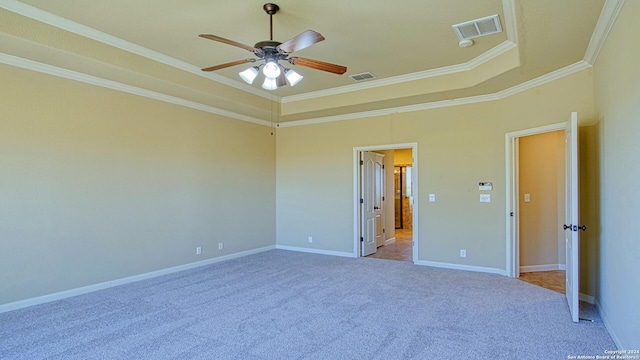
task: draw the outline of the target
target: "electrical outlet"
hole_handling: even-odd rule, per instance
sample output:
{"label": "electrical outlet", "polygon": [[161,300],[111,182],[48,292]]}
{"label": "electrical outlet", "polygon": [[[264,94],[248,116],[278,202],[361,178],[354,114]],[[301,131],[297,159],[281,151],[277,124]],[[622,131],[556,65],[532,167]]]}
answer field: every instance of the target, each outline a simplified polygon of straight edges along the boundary
{"label": "electrical outlet", "polygon": [[221,250],[223,250],[224,245],[221,241],[218,245],[218,249]]}
{"label": "electrical outlet", "polygon": [[201,247],[196,247],[196,255],[200,255],[201,253]]}
{"label": "electrical outlet", "polygon": [[460,257],[466,257],[466,251],[465,249],[461,249],[460,252]]}
{"label": "electrical outlet", "polygon": [[308,242],[311,243],[313,242],[313,240],[312,236],[309,236],[308,238]]}

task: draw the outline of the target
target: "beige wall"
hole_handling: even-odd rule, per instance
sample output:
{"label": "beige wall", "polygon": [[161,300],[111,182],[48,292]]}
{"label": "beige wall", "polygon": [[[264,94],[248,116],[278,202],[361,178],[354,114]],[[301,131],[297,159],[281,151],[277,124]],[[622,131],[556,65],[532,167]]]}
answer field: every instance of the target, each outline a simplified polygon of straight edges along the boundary
{"label": "beige wall", "polygon": [[[7,66],[0,65],[0,200],[0,265],[0,305],[39,296],[275,244],[275,146],[269,128],[81,83]],[[202,246],[202,255],[195,256],[196,246]],[[224,242],[224,250],[218,251],[218,242]]]}
{"label": "beige wall", "polygon": [[636,228],[640,211],[640,192],[637,184],[640,177],[640,65],[640,47],[630,45],[631,34],[640,34],[640,1],[626,1],[618,18],[594,66],[595,82],[595,100],[599,124],[591,134],[596,138],[599,148],[596,155],[600,168],[598,183],[599,187],[600,224],[594,230],[600,234],[598,248],[600,255],[597,267],[599,288],[597,295],[603,317],[618,345],[625,349],[640,349],[640,275],[640,237]]}
{"label": "beige wall", "polygon": [[[555,131],[536,135],[519,138],[519,176],[520,266],[526,266],[559,265],[565,265],[564,253],[564,232],[560,231],[565,216],[564,201],[565,194],[564,173],[565,169],[564,158],[564,131]],[[529,194],[530,202],[525,202],[524,194]]]}
{"label": "beige wall", "polygon": [[[310,235],[314,236],[313,249],[353,253],[354,242],[353,183],[353,147],[414,142],[418,143],[419,189],[419,260],[458,264],[505,270],[505,237],[505,133],[566,121],[573,110],[579,112],[581,122],[593,122],[593,95],[591,70],[586,70],[501,100],[354,120],[303,126],[282,127],[279,131],[276,147],[277,165],[277,242],[284,246],[312,247],[304,240]],[[479,203],[478,181],[493,181],[492,203]],[[428,202],[428,193],[437,194],[437,202]],[[460,248],[467,249],[467,258],[459,258]]]}

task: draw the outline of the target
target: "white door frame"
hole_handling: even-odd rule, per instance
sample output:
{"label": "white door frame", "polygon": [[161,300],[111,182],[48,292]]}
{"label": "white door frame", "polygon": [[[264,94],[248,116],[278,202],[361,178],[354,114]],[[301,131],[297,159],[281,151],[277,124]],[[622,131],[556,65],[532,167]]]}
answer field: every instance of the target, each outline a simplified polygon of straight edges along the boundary
{"label": "white door frame", "polygon": [[414,264],[418,259],[418,250],[419,246],[418,241],[419,228],[418,215],[419,204],[418,159],[418,143],[399,143],[397,144],[390,144],[370,146],[354,147],[353,150],[353,211],[354,247],[353,251],[354,257],[360,257],[360,166],[359,162],[360,158],[360,153],[366,151],[404,149],[408,148],[412,149],[412,177],[411,175],[413,198],[413,212],[412,217],[413,221],[412,240],[413,245],[412,258]]}
{"label": "white door frame", "polygon": [[519,269],[519,236],[518,231],[519,219],[517,175],[518,167],[517,138],[561,130],[565,131],[566,126],[566,122],[559,123],[507,133],[505,137],[506,194],[506,261],[505,268],[507,277],[518,277],[520,272]]}

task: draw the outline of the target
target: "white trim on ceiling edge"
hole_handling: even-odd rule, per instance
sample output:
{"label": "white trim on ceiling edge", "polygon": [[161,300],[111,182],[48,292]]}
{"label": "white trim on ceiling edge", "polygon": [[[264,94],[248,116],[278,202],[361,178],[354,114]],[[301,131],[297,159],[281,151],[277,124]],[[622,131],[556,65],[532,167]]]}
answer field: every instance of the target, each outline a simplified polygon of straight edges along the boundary
{"label": "white trim on ceiling edge", "polygon": [[[333,116],[280,123],[278,127],[289,127],[386,115],[391,113],[417,111],[435,108],[468,104],[500,99],[580,71],[590,67],[595,60],[615,22],[625,0],[606,0],[590,42],[584,60],[505,90],[496,93],[464,98],[426,103],[407,106]],[[87,83],[175,104],[265,126],[272,126],[270,122],[187,100],[107,80],[6,54],[0,53],[0,63],[6,64]],[[0,0],[0,7],[20,14],[29,17],[27,9],[36,9],[14,0]],[[102,34],[116,42],[125,41],[97,31],[96,37]],[[191,72],[196,68],[186,63],[180,62],[190,68],[185,70]],[[42,11],[42,17],[46,14],[65,21],[69,21]],[[165,61],[176,60],[163,55]],[[151,51],[131,43],[136,48]],[[514,0],[503,0],[503,3],[510,3]],[[510,36],[515,36],[515,30]],[[165,64],[174,66],[171,62]],[[201,75],[196,69],[197,74]]]}
{"label": "white trim on ceiling edge", "polygon": [[279,123],[278,126],[281,128],[315,124],[356,119],[370,117],[389,115],[395,113],[400,113],[417,111],[476,103],[503,99],[510,96],[536,87],[586,69],[592,66],[584,61],[581,61],[576,63],[534,79],[507,89],[494,93],[450,100],[447,100],[410,105],[392,108],[388,108],[363,112],[344,114],[332,116]]}
{"label": "white trim on ceiling edge", "polygon": [[234,81],[223,76],[212,73],[208,73],[202,72],[200,68],[186,62],[167,56],[163,54],[89,27],[50,13],[32,6],[20,2],[16,0],[0,0],[0,7],[12,12],[61,29],[114,47],[193,74],[204,77],[209,79],[270,100],[274,100],[271,94],[238,81]]}
{"label": "white trim on ceiling edge", "polygon": [[281,99],[281,103],[287,103],[318,98],[326,96],[342,94],[357,91],[397,84],[434,77],[448,75],[472,70],[492,59],[518,46],[511,41],[507,40],[490,50],[482,54],[466,63],[428,70],[375,80],[370,81],[363,83],[349,85],[323,90],[295,95],[286,96]]}
{"label": "white trim on ceiling edge", "polygon": [[[278,127],[282,128],[356,119],[370,117],[382,116],[391,114],[426,110],[430,109],[498,100],[564,77],[591,67],[592,66],[583,60],[571,65],[507,89],[494,93],[450,100],[437,101],[398,107],[324,117],[279,123]],[[203,104],[113,81],[53,66],[6,54],[0,52],[0,63],[35,71],[47,74],[145,97],[203,111],[227,117],[266,126],[272,126],[271,122]]]}
{"label": "white trim on ceiling edge", "polygon": [[223,116],[257,124],[265,126],[271,126],[270,122],[212,106],[199,103],[133,86],[65,69],[58,67],[29,60],[11,55],[0,53],[0,63],[22,68],[59,77],[73,80],[114,90],[144,97],[182,106],[199,110]]}
{"label": "white trim on ceiling edge", "polygon": [[387,78],[370,81],[363,83],[350,85],[324,90],[283,97],[280,102],[286,103],[340,94],[396,84],[439,76],[447,75],[466,71],[470,71],[512,49],[517,47],[517,30],[514,0],[502,0],[504,21],[504,27],[507,34],[507,40],[496,46],[488,51],[465,63],[413,73]]}
{"label": "white trim on ceiling edge", "polygon": [[503,0],[503,11],[508,40],[491,49],[466,63],[434,69],[363,83],[285,97],[272,96],[270,93],[214,73],[203,73],[198,67],[152,50],[48,12],[16,0],[0,0],[0,7],[15,13],[35,20],[126,51],[202,77],[272,100],[276,98],[279,102],[288,102],[309,99],[399,83],[471,70],[488,61],[517,46],[514,5],[512,0]]}
{"label": "white trim on ceiling edge", "polygon": [[16,310],[27,307],[46,303],[85,294],[122,285],[153,278],[178,272],[192,269],[217,263],[263,252],[275,249],[274,245],[264,247],[217,257],[195,262],[136,275],[81,287],[46,295],[35,297],[0,305],[0,313]]}
{"label": "white trim on ceiling edge", "polygon": [[584,59],[587,62],[592,65],[594,64],[616,20],[626,0],[606,0],[588,46]]}

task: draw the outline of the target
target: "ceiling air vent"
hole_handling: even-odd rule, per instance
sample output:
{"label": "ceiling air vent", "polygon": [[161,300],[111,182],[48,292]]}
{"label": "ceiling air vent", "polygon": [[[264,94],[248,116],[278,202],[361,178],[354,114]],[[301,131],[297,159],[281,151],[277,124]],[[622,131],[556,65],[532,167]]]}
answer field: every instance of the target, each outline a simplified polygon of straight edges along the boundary
{"label": "ceiling air vent", "polygon": [[483,36],[501,32],[502,30],[500,22],[498,14],[454,25],[453,28],[459,40],[471,39]]}
{"label": "ceiling air vent", "polygon": [[365,80],[374,79],[375,77],[372,73],[368,72],[363,72],[365,73],[356,74],[348,76],[353,79],[355,81],[361,81]]}

